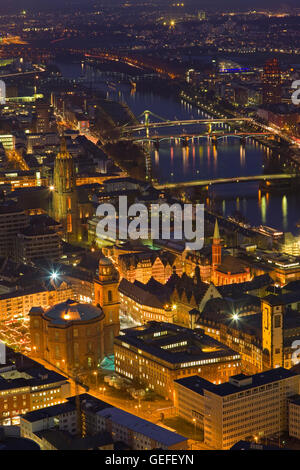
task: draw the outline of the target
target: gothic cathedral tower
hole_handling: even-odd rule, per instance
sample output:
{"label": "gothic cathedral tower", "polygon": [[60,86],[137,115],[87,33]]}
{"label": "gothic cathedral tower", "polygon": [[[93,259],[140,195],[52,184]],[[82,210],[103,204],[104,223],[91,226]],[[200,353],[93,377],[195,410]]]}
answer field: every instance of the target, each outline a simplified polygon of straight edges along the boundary
{"label": "gothic cathedral tower", "polygon": [[216,219],[215,223],[213,239],[212,248],[212,255],[211,276],[211,280],[213,283],[217,285],[217,277],[216,270],[219,265],[221,265],[222,259],[222,248],[221,241],[217,219]]}
{"label": "gothic cathedral tower", "polygon": [[67,150],[65,138],[62,138],[60,151],[56,157],[54,167],[54,177],[53,204],[52,206],[54,219],[60,222],[63,226],[64,238],[69,242],[73,242],[78,240],[79,233],[79,224],[78,215],[79,211],[78,206],[78,198],[76,186],[76,178],[75,167],[72,155]]}
{"label": "gothic cathedral tower", "polygon": [[261,303],[262,315],[262,340],[263,352],[268,358],[268,368],[282,367],[284,366],[283,355],[283,324],[284,306],[278,296],[270,295],[263,298]]}
{"label": "gothic cathedral tower", "polygon": [[101,306],[105,315],[104,324],[104,349],[105,355],[109,355],[113,354],[113,345],[114,337],[118,335],[120,330],[119,311],[119,301],[118,284],[119,286],[118,274],[110,260],[104,257],[99,260],[99,277],[94,282],[94,286],[95,304]]}

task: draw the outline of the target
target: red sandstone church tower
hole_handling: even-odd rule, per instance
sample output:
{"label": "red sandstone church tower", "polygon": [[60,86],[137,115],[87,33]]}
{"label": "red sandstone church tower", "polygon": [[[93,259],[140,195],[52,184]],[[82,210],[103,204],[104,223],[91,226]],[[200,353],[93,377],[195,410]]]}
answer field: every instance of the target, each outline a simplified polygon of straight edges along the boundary
{"label": "red sandstone church tower", "polygon": [[217,219],[216,219],[214,231],[212,249],[212,266],[213,272],[216,267],[220,265],[222,260],[222,250],[221,241]]}

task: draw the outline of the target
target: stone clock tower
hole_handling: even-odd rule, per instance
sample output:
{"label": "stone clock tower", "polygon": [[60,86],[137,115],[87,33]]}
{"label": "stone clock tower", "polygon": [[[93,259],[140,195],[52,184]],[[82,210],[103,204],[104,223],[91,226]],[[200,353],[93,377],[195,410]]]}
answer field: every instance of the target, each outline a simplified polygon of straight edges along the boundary
{"label": "stone clock tower", "polygon": [[119,283],[118,274],[111,261],[108,258],[104,257],[99,260],[99,274],[98,279],[95,279],[94,286],[95,304],[100,305],[105,315],[104,325],[106,333],[104,338],[105,344],[105,351],[113,355],[113,343],[114,337],[118,335],[120,330],[119,311],[119,296],[118,287]]}
{"label": "stone clock tower", "polygon": [[284,306],[280,300],[280,297],[273,295],[268,296],[263,298],[261,303],[262,313],[262,341],[263,351],[269,355],[269,364],[270,368],[280,367],[284,367],[283,342],[283,324]]}

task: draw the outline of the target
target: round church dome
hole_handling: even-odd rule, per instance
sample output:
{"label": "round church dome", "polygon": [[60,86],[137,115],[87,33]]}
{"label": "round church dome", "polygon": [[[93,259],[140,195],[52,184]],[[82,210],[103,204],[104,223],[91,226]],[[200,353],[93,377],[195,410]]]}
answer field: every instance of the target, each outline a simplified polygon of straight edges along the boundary
{"label": "round church dome", "polygon": [[88,304],[83,304],[73,300],[67,300],[67,301],[57,304],[45,312],[45,317],[55,324],[65,324],[71,322],[76,322],[76,323],[89,321],[104,318],[104,314],[101,307],[96,307],[92,305]]}

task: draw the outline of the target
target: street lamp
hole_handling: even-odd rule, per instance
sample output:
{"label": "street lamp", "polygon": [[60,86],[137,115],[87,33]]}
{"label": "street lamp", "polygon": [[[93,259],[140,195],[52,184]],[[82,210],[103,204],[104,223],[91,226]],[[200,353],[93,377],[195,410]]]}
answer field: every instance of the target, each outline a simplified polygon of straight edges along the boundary
{"label": "street lamp", "polygon": [[98,372],[96,371],[94,371],[93,374],[96,378],[96,389],[98,386]]}

